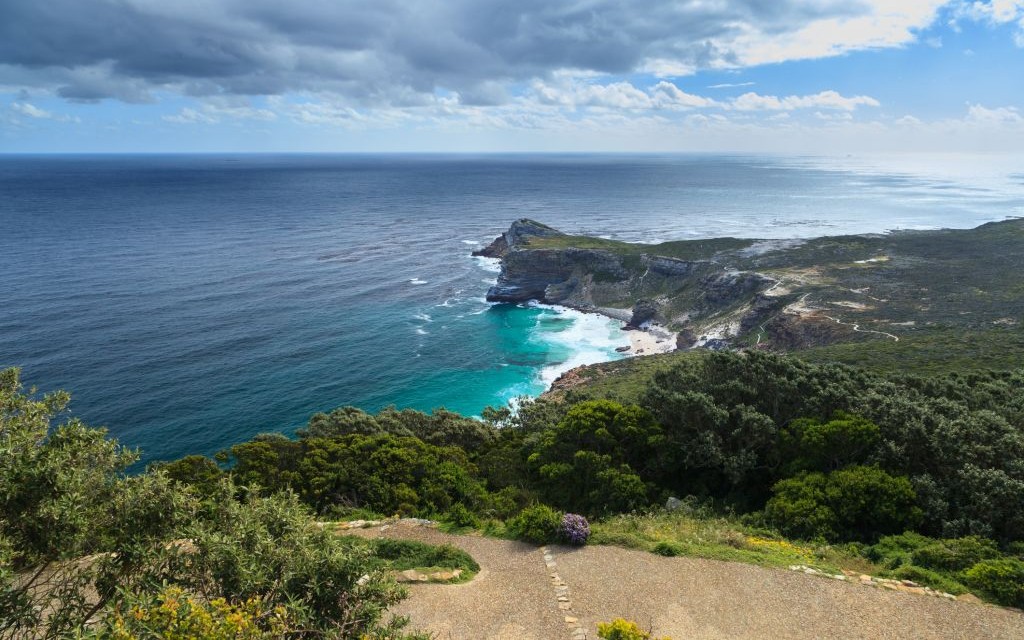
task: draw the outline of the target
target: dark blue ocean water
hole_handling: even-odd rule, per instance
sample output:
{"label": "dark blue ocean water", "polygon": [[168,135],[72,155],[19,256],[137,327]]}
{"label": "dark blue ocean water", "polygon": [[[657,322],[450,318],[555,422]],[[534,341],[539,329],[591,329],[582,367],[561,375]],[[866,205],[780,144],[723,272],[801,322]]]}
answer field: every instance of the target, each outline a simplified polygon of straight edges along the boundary
{"label": "dark blue ocean water", "polygon": [[144,452],[146,461],[215,451],[264,431],[292,431],[316,411],[352,404],[372,411],[390,404],[427,410],[442,406],[472,415],[521,394],[536,394],[570,365],[612,358],[625,339],[614,321],[561,310],[489,305],[482,300],[496,267],[468,254],[524,215],[569,231],[640,241],[716,236],[785,237],[943,226],[966,227],[1024,212],[1020,175],[1002,166],[981,169],[976,162],[699,156],[204,156],[0,156],[0,366],[21,366],[25,381],[44,390],[65,389],[73,393],[72,412]]}

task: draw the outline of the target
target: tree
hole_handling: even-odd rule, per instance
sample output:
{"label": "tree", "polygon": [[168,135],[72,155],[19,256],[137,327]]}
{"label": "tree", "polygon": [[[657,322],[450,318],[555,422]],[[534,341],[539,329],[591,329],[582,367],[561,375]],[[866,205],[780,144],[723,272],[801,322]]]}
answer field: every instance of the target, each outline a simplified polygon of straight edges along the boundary
{"label": "tree", "polygon": [[880,438],[879,427],[866,419],[839,411],[828,422],[809,418],[794,420],[781,431],[781,445],[786,467],[791,474],[801,471],[834,471],[853,464],[866,462]]}
{"label": "tree", "polygon": [[906,478],[892,476],[876,467],[854,466],[826,474],[817,472],[807,473],[778,482],[772,489],[773,496],[766,505],[765,514],[767,520],[788,535],[805,539],[822,538],[834,541],[873,541],[883,535],[898,533],[916,526],[920,520],[921,512],[915,505],[916,496],[910,483]]}
{"label": "tree", "polygon": [[116,597],[120,587],[132,588],[159,554],[159,542],[174,538],[179,527],[190,518],[197,505],[194,496],[178,491],[162,473],[125,477],[123,472],[138,456],[107,437],[104,430],[90,428],[75,419],[52,424],[70,400],[67,393],[57,392],[37,398],[23,392],[18,369],[0,371],[0,539],[3,543],[5,568],[0,599],[0,634],[53,637],[75,630]]}
{"label": "tree", "polygon": [[[177,586],[198,608],[215,607],[183,622],[224,623],[221,614],[244,614],[253,602],[260,613],[283,611],[290,637],[342,638],[379,637],[400,638],[400,624],[383,623],[384,613],[404,592],[371,561],[367,547],[353,545],[315,525],[293,492],[264,497],[225,478],[203,496],[157,468],[129,477],[123,471],[138,457],[108,438],[103,430],[90,428],[75,419],[55,423],[69,400],[64,392],[36,398],[23,392],[17,369],[0,371],[0,638],[62,638],[84,633],[87,620],[116,620],[118,613],[132,609],[153,613]],[[192,461],[176,469],[209,469],[206,464]],[[262,450],[273,450],[273,439],[261,438]]]}
{"label": "tree", "polygon": [[608,400],[582,402],[572,407],[556,426],[543,434],[529,455],[528,462],[543,498],[560,507],[593,515],[627,511],[649,504],[648,488],[636,470],[649,468],[655,457],[654,452],[660,441],[660,428],[647,411],[634,405],[627,406]]}

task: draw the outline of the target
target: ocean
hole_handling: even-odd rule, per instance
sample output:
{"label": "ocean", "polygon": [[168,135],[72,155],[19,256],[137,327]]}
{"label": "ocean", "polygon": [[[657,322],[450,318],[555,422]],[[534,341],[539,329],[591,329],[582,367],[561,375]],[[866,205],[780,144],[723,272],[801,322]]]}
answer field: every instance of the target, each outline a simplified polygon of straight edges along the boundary
{"label": "ocean", "polygon": [[961,158],[830,158],[699,155],[195,155],[79,156],[0,156],[0,367],[20,366],[24,381],[42,391],[64,389],[72,393],[71,412],[93,426],[104,426],[125,445],[142,449],[144,462],[217,451],[265,431],[291,433],[316,412],[350,404],[371,411],[390,405],[428,410],[443,407],[470,415],[520,396],[539,394],[562,372],[573,366],[621,357],[614,348],[629,343],[618,321],[558,308],[488,304],[483,297],[497,275],[496,262],[469,256],[521,217],[529,217],[569,232],[640,242],[722,236],[783,238],[938,227],[963,228],[1024,213],[1024,176],[1014,161]]}

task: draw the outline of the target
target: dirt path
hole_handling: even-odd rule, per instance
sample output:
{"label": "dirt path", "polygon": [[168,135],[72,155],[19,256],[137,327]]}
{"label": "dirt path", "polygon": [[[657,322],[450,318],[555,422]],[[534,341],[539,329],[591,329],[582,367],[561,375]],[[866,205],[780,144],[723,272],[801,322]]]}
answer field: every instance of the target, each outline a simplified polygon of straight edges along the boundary
{"label": "dirt path", "polygon": [[456,545],[471,554],[483,568],[475,580],[463,585],[412,585],[410,597],[394,610],[410,617],[414,627],[433,632],[438,640],[486,639],[545,640],[596,639],[596,623],[624,616],[675,640],[742,638],[786,638],[814,640],[828,638],[903,638],[1024,639],[1024,614],[1012,610],[879,589],[777,569],[691,558],[665,558],[648,553],[603,546],[579,548],[551,547],[546,559],[544,550],[521,543],[470,536],[451,536],[429,528],[396,526],[382,532],[378,529],[360,530],[358,535],[396,537]]}

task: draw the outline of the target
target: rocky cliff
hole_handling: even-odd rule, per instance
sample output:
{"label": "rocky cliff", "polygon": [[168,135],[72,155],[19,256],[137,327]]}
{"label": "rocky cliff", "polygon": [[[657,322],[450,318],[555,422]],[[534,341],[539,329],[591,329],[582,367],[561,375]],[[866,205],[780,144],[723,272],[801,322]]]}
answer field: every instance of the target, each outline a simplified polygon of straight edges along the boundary
{"label": "rocky cliff", "polygon": [[[532,220],[522,219],[513,223],[510,229],[474,255],[501,258],[501,271],[498,281],[487,293],[488,301],[518,303],[532,300],[590,311],[608,311],[609,307],[630,309],[628,328],[636,328],[648,323],[668,325],[694,336],[692,341],[706,347],[709,340],[723,340],[726,332],[718,327],[711,337],[698,335],[699,320],[721,315],[753,300],[756,295],[770,288],[776,281],[761,274],[731,270],[713,258],[689,260],[643,252],[643,246],[572,236]],[[681,297],[692,298],[681,315],[673,301]]]}
{"label": "rocky cliff", "polygon": [[533,300],[628,318],[631,328],[654,322],[676,331],[678,348],[758,347],[785,350],[872,339],[898,341],[902,336],[932,327],[1016,326],[1024,309],[1018,281],[1012,275],[1024,260],[1024,219],[993,223],[971,230],[943,230],[819,238],[805,241],[755,240],[724,238],[644,245],[566,234],[535,221],[521,218],[477,255],[501,259],[501,276],[486,294],[489,301],[518,303]]}

